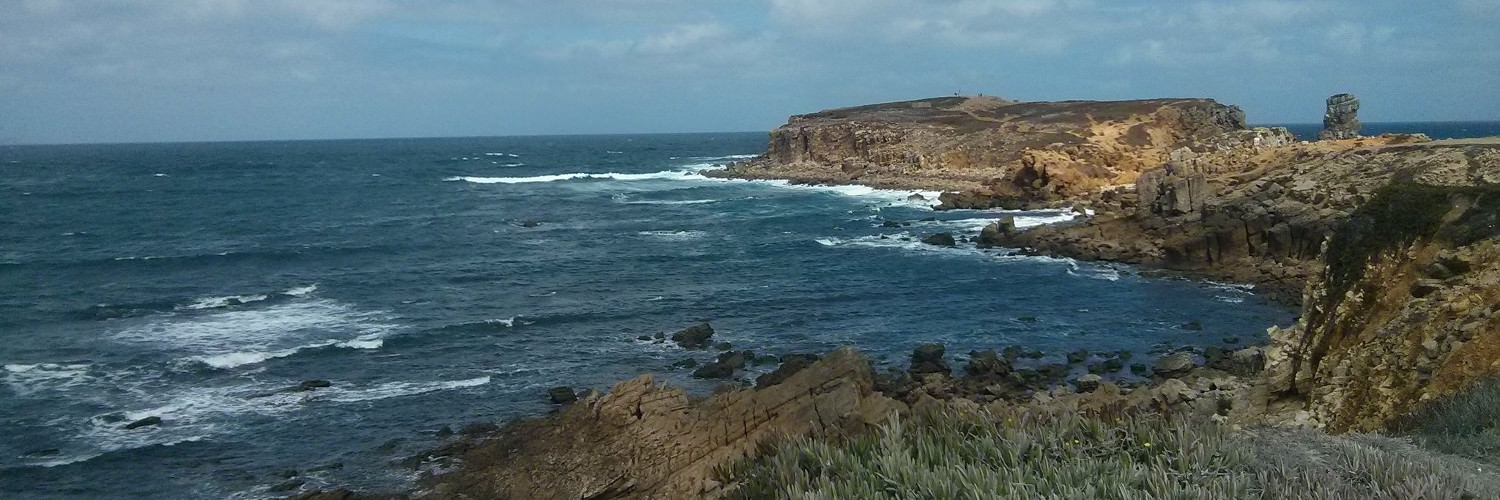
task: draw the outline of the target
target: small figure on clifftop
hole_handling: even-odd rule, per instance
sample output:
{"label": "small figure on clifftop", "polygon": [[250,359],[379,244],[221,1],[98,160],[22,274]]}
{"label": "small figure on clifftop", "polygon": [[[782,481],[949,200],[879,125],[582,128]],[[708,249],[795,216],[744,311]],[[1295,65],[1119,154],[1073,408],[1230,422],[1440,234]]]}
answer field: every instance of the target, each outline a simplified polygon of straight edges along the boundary
{"label": "small figure on clifftop", "polygon": [[1361,126],[1357,116],[1359,101],[1353,94],[1341,93],[1329,97],[1326,101],[1327,108],[1323,122],[1324,127],[1319,136],[1319,140],[1330,140],[1358,138]]}

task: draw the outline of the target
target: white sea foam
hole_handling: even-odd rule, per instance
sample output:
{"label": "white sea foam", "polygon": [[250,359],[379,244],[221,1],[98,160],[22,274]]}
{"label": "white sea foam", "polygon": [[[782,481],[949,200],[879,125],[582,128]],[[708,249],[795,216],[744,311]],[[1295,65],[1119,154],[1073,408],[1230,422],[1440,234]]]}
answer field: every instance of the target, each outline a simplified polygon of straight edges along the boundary
{"label": "white sea foam", "polygon": [[187,354],[187,359],[203,363],[215,368],[228,369],[292,355],[301,350],[331,346],[361,349],[379,348],[385,335],[397,327],[387,322],[385,313],[361,311],[330,300],[305,298],[315,290],[315,285],[288,290],[286,294],[302,299],[260,308],[246,309],[208,309],[206,314],[187,315],[167,314],[154,316],[111,333],[116,341],[157,345]]}
{"label": "white sea foam", "polygon": [[291,288],[283,292],[282,294],[297,297],[307,296],[317,290],[317,284],[313,284],[308,286]]}
{"label": "white sea foam", "polygon": [[339,389],[325,392],[329,401],[348,403],[410,396],[432,392],[481,386],[490,383],[491,376],[482,376],[477,378],[451,381],[425,382],[391,382],[368,388],[347,390]]}
{"label": "white sea foam", "polygon": [[230,369],[248,365],[262,363],[268,360],[292,356],[304,350],[323,348],[331,346],[341,348],[370,350],[382,348],[384,339],[377,335],[365,335],[348,340],[328,340],[287,348],[261,351],[251,350],[190,357],[190,360],[196,361],[217,369]]}
{"label": "white sea foam", "polygon": [[220,308],[232,305],[238,305],[262,301],[268,299],[269,295],[260,294],[256,295],[238,295],[219,297],[208,297],[196,299],[193,303],[178,307],[178,309],[189,310],[198,310]]}
{"label": "white sea foam", "polygon": [[643,236],[673,241],[682,241],[687,240],[700,239],[708,235],[707,232],[696,230],[658,230],[656,231],[640,231],[636,234]]}
{"label": "white sea foam", "polygon": [[27,395],[46,390],[58,390],[76,386],[86,383],[88,379],[88,371],[91,365],[86,363],[37,363],[35,364],[7,364],[3,366],[5,374],[5,382],[18,394]]}
{"label": "white sea foam", "polygon": [[707,180],[707,178],[693,171],[678,170],[647,173],[571,173],[522,177],[492,177],[462,176],[445,178],[444,181],[462,181],[481,184],[514,184],[541,183],[578,180],[605,180],[628,181],[667,180]]}
{"label": "white sea foam", "polygon": [[747,159],[754,158],[761,155],[725,155],[723,156],[688,156],[688,159],[693,159],[693,161],[701,161],[705,162],[718,161],[724,161],[724,159]]}
{"label": "white sea foam", "polygon": [[501,325],[505,327],[510,328],[514,327],[517,316],[512,316],[506,319],[494,319],[486,320],[485,323],[492,324]]}
{"label": "white sea foam", "polygon": [[[445,182],[466,182],[480,184],[521,184],[575,181],[685,181],[715,183],[751,183],[797,190],[824,192],[853,197],[878,200],[891,205],[904,205],[930,208],[938,203],[939,191],[901,190],[880,189],[859,185],[817,185],[795,184],[785,180],[750,180],[713,178],[702,175],[702,171],[716,168],[706,164],[695,164],[680,169],[646,173],[590,173],[584,172],[518,177],[456,176],[444,178]],[[913,194],[920,195],[920,199],[912,200]]]}
{"label": "white sea foam", "polygon": [[1069,267],[1067,273],[1072,276],[1110,281],[1118,281],[1121,277],[1118,269],[1109,266],[1093,264],[1085,265],[1069,260],[1068,265]]}

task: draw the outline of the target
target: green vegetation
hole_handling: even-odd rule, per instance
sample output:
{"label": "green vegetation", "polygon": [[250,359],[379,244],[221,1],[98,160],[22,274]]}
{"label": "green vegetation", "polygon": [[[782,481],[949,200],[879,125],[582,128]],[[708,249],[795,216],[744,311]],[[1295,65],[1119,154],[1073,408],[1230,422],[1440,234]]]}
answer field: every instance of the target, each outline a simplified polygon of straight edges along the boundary
{"label": "green vegetation", "polygon": [[1317,499],[1500,498],[1500,479],[1465,460],[1435,455],[1397,440],[1375,436],[1332,437],[1318,432],[1265,429],[1234,432],[1212,423],[1165,419],[1154,415],[1085,416],[1072,413],[1039,413],[1034,411],[1003,415],[939,412],[890,422],[871,433],[839,439],[793,438],[770,447],[759,456],[720,472],[720,479],[739,486],[731,498],[866,499],[1020,499],[1054,498],[1141,499]]}
{"label": "green vegetation", "polygon": [[1419,445],[1436,451],[1460,456],[1486,463],[1500,470],[1500,376],[1478,381],[1467,389],[1450,397],[1431,402],[1416,412],[1398,427],[1398,431],[1412,436]]}
{"label": "green vegetation", "polygon": [[[1418,240],[1435,238],[1462,246],[1500,234],[1500,187],[1452,187],[1432,186],[1398,181],[1378,189],[1371,200],[1358,208],[1333,234],[1327,254],[1330,300],[1337,300],[1363,277],[1364,268],[1371,259],[1382,252],[1404,247]],[[1463,206],[1467,209],[1445,226],[1445,219],[1455,208]]]}

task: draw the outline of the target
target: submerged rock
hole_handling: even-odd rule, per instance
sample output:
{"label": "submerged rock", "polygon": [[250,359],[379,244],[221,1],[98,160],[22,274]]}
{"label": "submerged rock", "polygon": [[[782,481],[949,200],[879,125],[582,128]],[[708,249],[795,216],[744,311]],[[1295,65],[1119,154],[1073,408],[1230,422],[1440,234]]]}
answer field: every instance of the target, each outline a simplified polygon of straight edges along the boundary
{"label": "submerged rock", "polygon": [[152,426],[159,426],[164,421],[158,416],[149,416],[130,423],[124,426],[124,429],[129,430]]}

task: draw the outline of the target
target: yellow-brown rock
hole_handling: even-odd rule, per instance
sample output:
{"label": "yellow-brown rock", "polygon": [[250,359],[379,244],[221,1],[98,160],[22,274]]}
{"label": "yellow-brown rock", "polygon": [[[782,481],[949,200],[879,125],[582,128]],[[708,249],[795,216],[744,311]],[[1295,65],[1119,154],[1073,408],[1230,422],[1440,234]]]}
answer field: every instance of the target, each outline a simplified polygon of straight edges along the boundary
{"label": "yellow-brown rock", "polygon": [[836,184],[853,183],[885,188],[935,190],[975,193],[969,201],[993,197],[1020,202],[1061,200],[1116,184],[1133,182],[1139,172],[1159,166],[1171,150],[1245,127],[1241,110],[1205,99],[1166,99],[1121,101],[1014,102],[997,98],[957,96],[836,109],[791,117],[787,124],[772,131],[765,155],[713,174],[730,177],[788,179],[801,182]]}
{"label": "yellow-brown rock", "polygon": [[430,480],[428,498],[606,499],[611,498],[668,499],[714,497],[722,487],[713,480],[714,469],[752,454],[758,445],[779,436],[858,428],[880,422],[902,405],[874,392],[868,360],[846,347],[803,369],[780,384],[762,389],[725,392],[695,403],[683,390],[658,386],[649,374],[619,383],[607,395],[590,397],[545,418],[516,421],[485,443],[461,455],[462,468]]}

